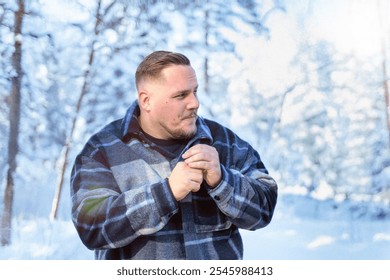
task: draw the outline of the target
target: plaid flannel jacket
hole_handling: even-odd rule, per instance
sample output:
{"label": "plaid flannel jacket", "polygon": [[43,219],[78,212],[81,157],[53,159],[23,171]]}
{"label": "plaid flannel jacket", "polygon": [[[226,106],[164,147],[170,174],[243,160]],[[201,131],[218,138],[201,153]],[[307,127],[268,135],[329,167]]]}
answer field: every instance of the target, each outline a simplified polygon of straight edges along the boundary
{"label": "plaid flannel jacket", "polygon": [[258,154],[248,143],[242,140],[230,130],[210,120],[198,118],[196,135],[191,139],[182,153],[190,147],[199,143],[213,145],[219,154],[223,179],[219,185],[211,190],[204,182],[199,192],[189,194],[186,198],[179,202],[175,200],[168,184],[168,178],[172,170],[181,157],[171,160],[167,160],[166,152],[144,137],[138,122],[139,108],[136,100],[128,110],[124,118],[113,122],[91,137],[81,152],[76,158],[71,175],[72,219],[82,241],[89,249],[95,249],[95,259],[243,259],[243,247],[239,228],[253,230],[266,226],[271,220],[277,200],[277,185],[269,175]]}

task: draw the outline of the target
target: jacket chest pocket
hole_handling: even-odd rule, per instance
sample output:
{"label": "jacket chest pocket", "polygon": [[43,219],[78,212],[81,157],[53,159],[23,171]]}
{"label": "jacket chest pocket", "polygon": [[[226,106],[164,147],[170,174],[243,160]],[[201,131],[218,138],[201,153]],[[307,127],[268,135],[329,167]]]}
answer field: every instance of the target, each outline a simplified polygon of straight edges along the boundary
{"label": "jacket chest pocket", "polygon": [[204,187],[202,187],[199,192],[193,194],[193,205],[194,215],[195,229],[197,233],[202,233],[220,231],[225,230],[230,228],[232,224],[224,214],[220,210],[212,198],[208,194]]}

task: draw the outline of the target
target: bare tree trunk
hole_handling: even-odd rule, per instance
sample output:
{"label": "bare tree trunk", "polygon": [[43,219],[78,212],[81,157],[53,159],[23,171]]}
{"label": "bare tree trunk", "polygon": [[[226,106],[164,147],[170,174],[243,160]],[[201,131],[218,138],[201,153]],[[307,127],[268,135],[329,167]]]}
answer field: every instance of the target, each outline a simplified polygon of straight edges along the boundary
{"label": "bare tree trunk", "polygon": [[389,148],[390,146],[390,96],[389,89],[388,74],[386,60],[386,54],[384,50],[383,51],[382,71],[383,75],[383,90],[386,107],[385,109],[386,119],[388,132]]}
{"label": "bare tree trunk", "polygon": [[[378,0],[377,3],[378,14],[381,27],[381,41],[382,61],[383,91],[385,102],[385,110],[387,127],[388,131],[388,136],[389,146],[390,148],[390,100],[389,85],[389,81],[387,63],[387,55],[386,48],[387,46],[386,41],[389,27],[385,25],[385,20],[382,11],[383,11],[382,2]],[[387,8],[386,6],[385,9]]]}
{"label": "bare tree trunk", "polygon": [[209,10],[208,3],[205,5],[207,5],[205,10],[204,29],[204,41],[206,53],[205,52],[204,63],[204,91],[206,95],[209,95],[209,65],[208,56],[209,46],[208,42],[209,30]]}
{"label": "bare tree trunk", "polygon": [[90,76],[90,71],[94,60],[95,52],[96,38],[99,33],[99,26],[101,23],[101,0],[99,0],[97,4],[96,13],[96,17],[94,29],[94,35],[95,37],[90,47],[89,54],[89,59],[87,68],[84,73],[83,78],[84,80],[76,106],[75,114],[72,120],[72,124],[70,132],[64,147],[64,151],[61,158],[60,165],[60,173],[58,179],[56,190],[52,203],[52,207],[50,215],[50,219],[53,220],[57,218],[60,199],[66,172],[68,164],[68,159],[77,123],[81,109],[82,102],[85,96],[89,92]]}
{"label": "bare tree trunk", "polygon": [[[204,77],[203,86],[204,94],[209,97],[210,97],[210,84],[209,63],[209,40],[210,26],[209,22],[210,18],[210,10],[209,1],[206,1],[206,6],[204,12],[204,26],[203,24],[204,30],[204,48],[205,50],[203,64],[203,79]],[[206,109],[208,113],[209,113],[211,117],[215,117],[211,106],[205,106],[204,109]]]}
{"label": "bare tree trunk", "polygon": [[14,52],[12,56],[12,63],[15,73],[12,78],[12,91],[10,95],[9,127],[8,156],[8,166],[6,182],[6,186],[4,194],[4,198],[3,213],[1,223],[1,245],[4,246],[11,244],[12,215],[14,186],[14,174],[17,166],[16,159],[18,151],[18,141],[20,117],[21,95],[21,85],[23,72],[22,71],[22,28],[24,13],[24,0],[18,0],[18,9],[15,13],[14,34]]}

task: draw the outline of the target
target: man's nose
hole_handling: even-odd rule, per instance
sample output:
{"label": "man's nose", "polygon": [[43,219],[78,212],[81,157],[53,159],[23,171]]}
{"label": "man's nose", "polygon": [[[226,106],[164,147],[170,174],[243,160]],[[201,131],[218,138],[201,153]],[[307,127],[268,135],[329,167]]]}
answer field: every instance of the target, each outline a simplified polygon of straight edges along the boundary
{"label": "man's nose", "polygon": [[198,109],[200,104],[197,96],[196,93],[191,93],[193,94],[190,94],[189,99],[188,106],[187,104],[188,109]]}

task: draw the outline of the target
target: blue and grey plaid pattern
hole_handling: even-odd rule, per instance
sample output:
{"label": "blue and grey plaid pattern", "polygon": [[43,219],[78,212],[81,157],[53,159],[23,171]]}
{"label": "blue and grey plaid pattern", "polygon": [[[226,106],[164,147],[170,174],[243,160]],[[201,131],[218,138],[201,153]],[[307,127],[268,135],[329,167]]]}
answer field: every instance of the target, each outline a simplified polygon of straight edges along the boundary
{"label": "blue and grey plaid pattern", "polygon": [[258,154],[248,143],[242,140],[230,130],[212,121],[199,117],[197,121],[198,130],[195,136],[191,139],[182,153],[190,147],[199,143],[212,145],[217,149],[220,159],[223,178],[220,184],[211,190],[204,182],[199,192],[189,194],[186,198],[179,202],[175,200],[168,184],[168,178],[172,170],[181,157],[171,160],[165,151],[147,139],[140,128],[138,121],[139,108],[136,100],[128,110],[124,118],[113,122],[91,137],[75,161],[71,176],[72,218],[81,240],[89,248],[95,250],[95,258],[101,259],[243,259],[243,247],[239,229],[255,230],[266,226],[271,220],[277,200],[277,185],[269,175]]}

